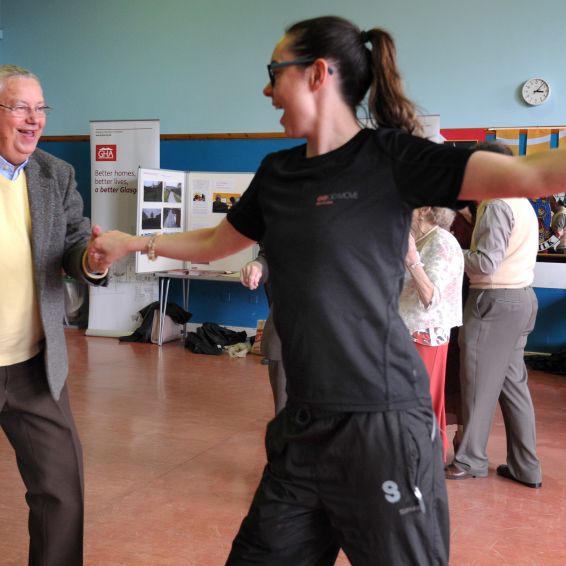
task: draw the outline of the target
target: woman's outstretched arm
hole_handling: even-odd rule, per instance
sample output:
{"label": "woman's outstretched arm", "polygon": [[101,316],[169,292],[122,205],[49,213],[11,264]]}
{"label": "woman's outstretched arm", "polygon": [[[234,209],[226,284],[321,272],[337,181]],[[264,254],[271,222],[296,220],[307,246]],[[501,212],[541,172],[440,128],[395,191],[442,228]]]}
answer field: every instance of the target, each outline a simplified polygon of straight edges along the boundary
{"label": "woman's outstretched arm", "polygon": [[[255,241],[248,238],[239,233],[227,220],[223,219],[221,223],[216,227],[172,234],[159,235],[154,240],[154,250],[156,258],[160,256],[200,263],[215,260],[230,255],[253,245]],[[88,253],[97,264],[110,264],[133,252],[147,252],[151,236],[136,236],[118,231],[108,231],[100,235],[91,243]]]}
{"label": "woman's outstretched arm", "polygon": [[519,197],[536,198],[566,192],[566,149],[548,151],[524,157],[513,157],[486,151],[476,151],[468,160],[459,197],[462,200],[483,200],[495,198],[504,198]]}

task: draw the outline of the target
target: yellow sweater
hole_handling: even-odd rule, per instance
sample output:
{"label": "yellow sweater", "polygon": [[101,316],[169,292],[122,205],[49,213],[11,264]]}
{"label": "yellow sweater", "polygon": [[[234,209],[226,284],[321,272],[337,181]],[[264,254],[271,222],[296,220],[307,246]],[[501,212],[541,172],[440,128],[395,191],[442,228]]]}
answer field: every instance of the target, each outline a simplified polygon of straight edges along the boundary
{"label": "yellow sweater", "polygon": [[39,313],[34,278],[31,238],[31,223],[25,174],[23,171],[14,182],[0,175],[0,366],[6,366],[25,361],[36,355],[41,349],[44,336]]}

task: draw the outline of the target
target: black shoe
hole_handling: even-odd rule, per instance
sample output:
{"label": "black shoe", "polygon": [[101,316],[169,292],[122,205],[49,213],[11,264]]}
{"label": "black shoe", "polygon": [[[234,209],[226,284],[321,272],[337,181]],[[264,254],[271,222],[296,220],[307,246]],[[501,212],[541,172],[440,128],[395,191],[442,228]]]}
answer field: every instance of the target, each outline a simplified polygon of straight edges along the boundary
{"label": "black shoe", "polygon": [[516,482],[531,488],[537,489],[542,487],[542,482],[534,482],[536,483],[526,482],[518,479],[512,475],[507,465],[499,465],[496,471],[497,475]]}

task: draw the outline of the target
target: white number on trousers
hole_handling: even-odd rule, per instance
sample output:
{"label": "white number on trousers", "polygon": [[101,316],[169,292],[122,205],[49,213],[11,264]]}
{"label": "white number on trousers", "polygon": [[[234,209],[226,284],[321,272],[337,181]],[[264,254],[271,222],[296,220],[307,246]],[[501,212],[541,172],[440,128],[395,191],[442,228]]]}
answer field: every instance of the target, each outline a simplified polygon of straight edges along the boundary
{"label": "white number on trousers", "polygon": [[389,480],[382,483],[382,489],[385,494],[386,500],[390,503],[394,503],[398,502],[401,498],[401,496],[398,485],[393,481]]}

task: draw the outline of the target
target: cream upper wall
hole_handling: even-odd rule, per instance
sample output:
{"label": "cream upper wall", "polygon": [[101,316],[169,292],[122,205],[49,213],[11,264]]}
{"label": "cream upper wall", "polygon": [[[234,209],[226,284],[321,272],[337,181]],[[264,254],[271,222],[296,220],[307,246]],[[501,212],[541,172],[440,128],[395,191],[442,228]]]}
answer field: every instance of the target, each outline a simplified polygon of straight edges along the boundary
{"label": "cream upper wall", "polygon": [[[409,96],[427,113],[440,114],[442,127],[566,125],[566,77],[564,61],[566,50],[566,3],[561,0],[478,0],[474,2],[455,0],[287,0],[281,3],[268,0],[71,0],[4,0],[0,6],[3,37],[0,41],[0,60],[31,68],[42,80],[47,100],[55,109],[44,132],[48,135],[88,134],[90,119],[160,118],[162,133],[264,132],[280,131],[279,114],[260,93],[267,80],[266,66],[274,46],[286,26],[300,19],[329,14],[343,15],[365,28],[381,26],[391,31],[397,42],[399,61]],[[538,75],[550,80],[553,92],[549,103],[533,109],[521,103],[518,90],[524,79]]]}

